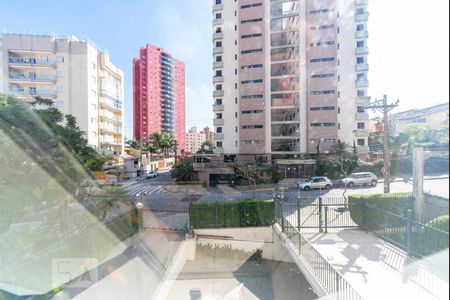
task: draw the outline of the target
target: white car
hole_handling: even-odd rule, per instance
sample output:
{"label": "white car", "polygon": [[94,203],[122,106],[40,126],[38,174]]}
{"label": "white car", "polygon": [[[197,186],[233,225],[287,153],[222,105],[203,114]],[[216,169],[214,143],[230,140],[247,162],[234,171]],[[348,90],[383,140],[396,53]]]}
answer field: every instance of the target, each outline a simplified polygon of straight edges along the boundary
{"label": "white car", "polygon": [[377,176],[374,174],[370,172],[363,172],[359,173],[354,173],[349,176],[341,181],[348,187],[362,186],[366,185],[377,186],[378,180]]}
{"label": "white car", "polygon": [[332,182],[329,178],[322,176],[320,177],[312,177],[307,180],[302,182],[298,182],[298,189],[308,191],[308,190],[317,189],[325,189],[329,190],[333,187],[333,183]]}

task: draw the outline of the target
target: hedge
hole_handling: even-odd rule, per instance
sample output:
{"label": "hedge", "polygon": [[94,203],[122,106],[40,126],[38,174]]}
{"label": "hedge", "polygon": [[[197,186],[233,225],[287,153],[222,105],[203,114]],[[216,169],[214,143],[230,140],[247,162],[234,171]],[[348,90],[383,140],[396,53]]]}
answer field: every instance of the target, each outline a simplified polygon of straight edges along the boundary
{"label": "hedge", "polygon": [[[367,230],[374,230],[389,227],[397,227],[405,224],[404,219],[392,215],[392,214],[397,215],[405,218],[407,210],[412,208],[413,198],[412,193],[396,193],[394,194],[381,194],[359,195],[353,195],[348,198],[350,214],[354,222],[361,227],[362,227],[364,221],[364,229]],[[361,210],[365,201],[365,211],[364,220],[362,219],[362,214]]]}
{"label": "hedge", "polygon": [[189,215],[191,227],[195,229],[202,228],[217,228],[257,226],[268,226],[272,224],[275,218],[275,205],[272,199],[266,200],[248,200],[232,202],[220,202],[192,203],[189,208]]}

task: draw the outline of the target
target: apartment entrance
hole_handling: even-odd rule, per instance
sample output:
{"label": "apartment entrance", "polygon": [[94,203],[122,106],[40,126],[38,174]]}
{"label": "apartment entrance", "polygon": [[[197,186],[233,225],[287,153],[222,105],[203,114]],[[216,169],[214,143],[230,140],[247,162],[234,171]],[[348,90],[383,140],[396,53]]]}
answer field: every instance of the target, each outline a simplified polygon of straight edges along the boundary
{"label": "apartment entrance", "polygon": [[307,178],[315,175],[315,165],[316,164],[315,160],[277,160],[277,163],[279,171],[286,178]]}

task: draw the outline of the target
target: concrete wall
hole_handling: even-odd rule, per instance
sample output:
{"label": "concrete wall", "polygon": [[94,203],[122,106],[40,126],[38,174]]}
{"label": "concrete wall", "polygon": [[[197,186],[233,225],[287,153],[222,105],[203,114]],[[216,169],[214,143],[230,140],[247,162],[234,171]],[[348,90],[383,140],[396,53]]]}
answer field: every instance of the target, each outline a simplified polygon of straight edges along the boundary
{"label": "concrete wall", "polygon": [[271,227],[252,227],[250,228],[236,228],[214,229],[203,229],[195,230],[195,235],[197,233],[198,243],[210,244],[223,246],[226,245],[230,245],[234,249],[240,249],[248,252],[252,252],[258,249],[262,249],[262,257],[265,259],[286,262],[294,262],[282,244],[277,235],[275,235]]}
{"label": "concrete wall", "polygon": [[423,214],[424,221],[426,222],[443,215],[448,215],[449,213],[449,199],[446,199],[441,197],[428,194],[424,194],[425,202]]}

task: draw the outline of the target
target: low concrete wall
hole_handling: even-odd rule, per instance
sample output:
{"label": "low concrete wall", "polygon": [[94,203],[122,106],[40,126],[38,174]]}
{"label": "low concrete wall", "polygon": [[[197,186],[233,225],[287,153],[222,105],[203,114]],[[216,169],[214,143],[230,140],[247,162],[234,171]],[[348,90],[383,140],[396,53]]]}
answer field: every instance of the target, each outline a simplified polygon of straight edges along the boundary
{"label": "low concrete wall", "polygon": [[280,242],[276,234],[275,235],[271,227],[248,227],[246,228],[235,228],[213,229],[199,229],[194,231],[197,236],[197,242],[203,244],[209,244],[223,246],[227,245],[232,247],[232,249],[240,249],[248,252],[252,252],[258,249],[262,249],[262,257],[265,259],[286,262],[294,262],[284,246]]}

